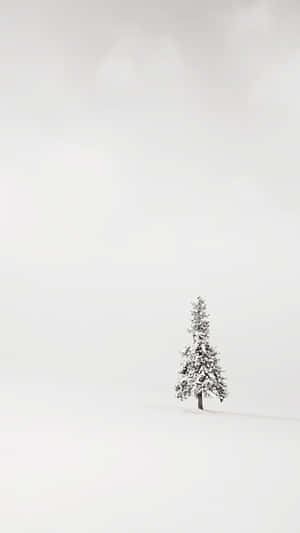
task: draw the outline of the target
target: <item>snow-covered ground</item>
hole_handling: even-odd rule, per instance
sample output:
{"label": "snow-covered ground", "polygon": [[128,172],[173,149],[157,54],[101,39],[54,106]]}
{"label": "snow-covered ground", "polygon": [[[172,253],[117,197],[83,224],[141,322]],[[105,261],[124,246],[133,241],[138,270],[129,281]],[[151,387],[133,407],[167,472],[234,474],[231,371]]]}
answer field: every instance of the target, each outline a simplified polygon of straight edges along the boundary
{"label": "snow-covered ground", "polygon": [[3,420],[1,438],[1,528],[4,533],[159,533],[167,532],[212,533],[297,533],[300,529],[299,506],[300,482],[300,422],[296,420],[233,414],[213,411],[199,412],[183,405],[140,405],[120,402],[113,407],[106,407],[90,412],[49,411],[13,416]]}

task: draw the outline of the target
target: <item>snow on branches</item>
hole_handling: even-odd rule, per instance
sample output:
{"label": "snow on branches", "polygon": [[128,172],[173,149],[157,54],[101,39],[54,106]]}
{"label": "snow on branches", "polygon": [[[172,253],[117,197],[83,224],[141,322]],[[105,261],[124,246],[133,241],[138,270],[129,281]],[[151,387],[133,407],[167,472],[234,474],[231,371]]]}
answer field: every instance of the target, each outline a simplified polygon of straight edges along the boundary
{"label": "snow on branches", "polygon": [[191,318],[191,326],[187,331],[192,334],[192,343],[183,350],[182,355],[182,363],[179,372],[178,380],[175,389],[177,398],[183,400],[194,394],[198,399],[198,406],[202,409],[202,396],[207,397],[213,395],[219,398],[221,402],[227,397],[227,387],[225,379],[223,375],[216,349],[211,346],[209,341],[210,327],[210,323],[205,301],[199,296],[192,305]]}

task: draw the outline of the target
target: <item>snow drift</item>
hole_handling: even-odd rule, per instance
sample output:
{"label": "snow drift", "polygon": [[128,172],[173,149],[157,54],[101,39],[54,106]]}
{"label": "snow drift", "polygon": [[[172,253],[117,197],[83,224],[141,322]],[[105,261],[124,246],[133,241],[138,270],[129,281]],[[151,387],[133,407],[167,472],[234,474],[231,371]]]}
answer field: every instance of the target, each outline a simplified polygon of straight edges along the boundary
{"label": "snow drift", "polygon": [[215,412],[199,412],[180,406],[168,407],[148,405],[139,408],[131,406],[104,408],[97,415],[84,413],[49,413],[45,416],[9,420],[5,422],[1,439],[1,501],[2,505],[1,522],[5,533],[41,532],[46,533],[158,533],[186,531],[190,533],[227,533],[282,533],[298,531],[300,526],[298,506],[300,487],[299,449],[300,421],[263,417],[245,416]]}

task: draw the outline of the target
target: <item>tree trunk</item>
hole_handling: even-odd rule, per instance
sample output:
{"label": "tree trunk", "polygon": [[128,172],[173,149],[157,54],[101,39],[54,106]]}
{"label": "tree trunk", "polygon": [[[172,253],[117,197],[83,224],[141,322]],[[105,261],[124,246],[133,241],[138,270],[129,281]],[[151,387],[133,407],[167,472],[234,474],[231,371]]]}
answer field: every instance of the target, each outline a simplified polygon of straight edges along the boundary
{"label": "tree trunk", "polygon": [[198,409],[204,410],[203,409],[203,399],[202,392],[201,392],[197,395],[198,401]]}

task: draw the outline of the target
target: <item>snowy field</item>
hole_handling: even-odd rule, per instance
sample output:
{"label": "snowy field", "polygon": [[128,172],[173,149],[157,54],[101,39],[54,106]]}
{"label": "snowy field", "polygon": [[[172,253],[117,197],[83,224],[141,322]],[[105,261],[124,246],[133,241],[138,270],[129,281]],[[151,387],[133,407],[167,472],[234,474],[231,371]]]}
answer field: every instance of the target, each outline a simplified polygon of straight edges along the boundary
{"label": "snowy field", "polygon": [[89,414],[83,410],[77,413],[54,409],[36,411],[24,410],[22,416],[10,416],[2,421],[1,448],[1,526],[4,533],[161,533],[165,532],[246,533],[291,533],[300,531],[299,504],[300,482],[300,422],[295,419],[286,419],[233,414],[224,412],[208,411],[201,413],[183,405],[140,405],[120,402],[114,406],[98,408]]}

